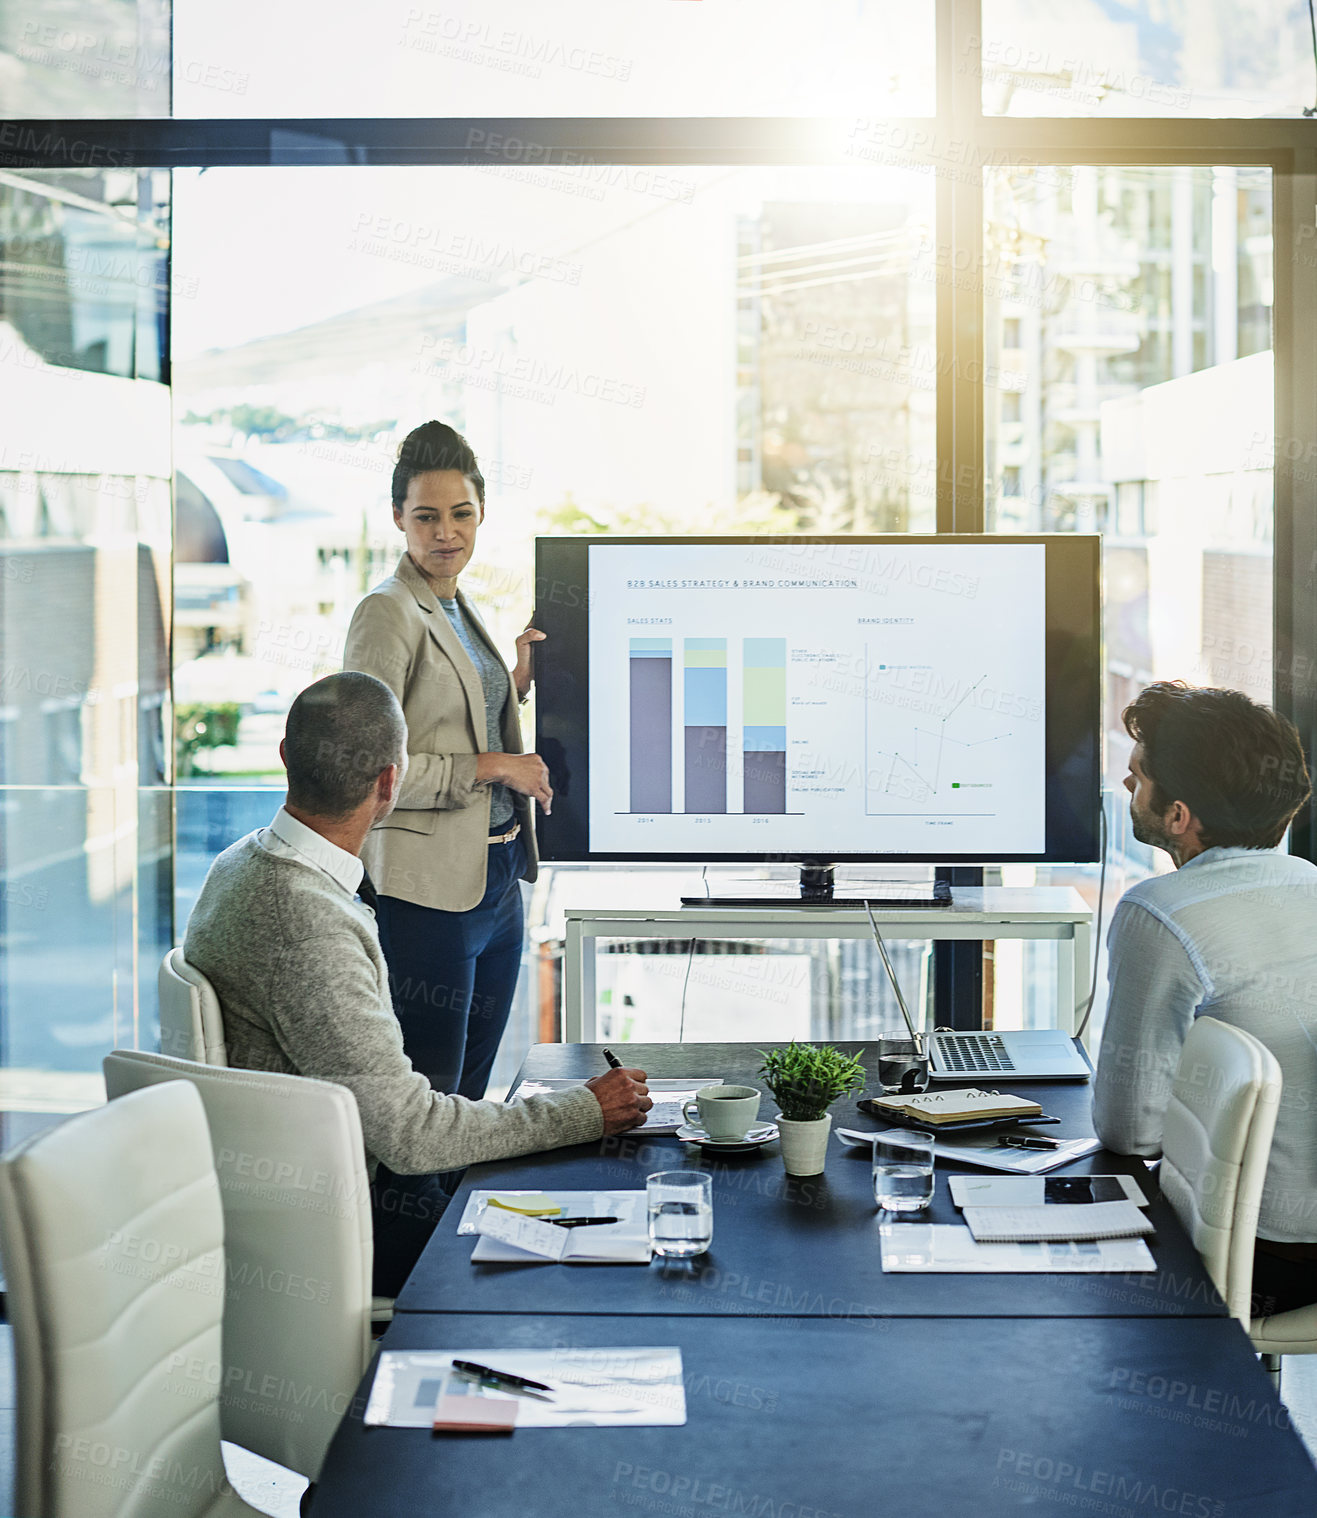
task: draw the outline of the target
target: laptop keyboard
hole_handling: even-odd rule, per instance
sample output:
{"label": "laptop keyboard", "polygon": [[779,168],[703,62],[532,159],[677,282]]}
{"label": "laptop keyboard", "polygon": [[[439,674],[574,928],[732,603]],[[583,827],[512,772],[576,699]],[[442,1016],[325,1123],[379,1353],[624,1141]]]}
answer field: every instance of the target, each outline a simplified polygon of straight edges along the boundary
{"label": "laptop keyboard", "polygon": [[948,1072],[963,1072],[968,1074],[991,1073],[1010,1073],[1016,1068],[1006,1051],[1003,1040],[995,1034],[938,1034],[937,1041],[945,1068]]}

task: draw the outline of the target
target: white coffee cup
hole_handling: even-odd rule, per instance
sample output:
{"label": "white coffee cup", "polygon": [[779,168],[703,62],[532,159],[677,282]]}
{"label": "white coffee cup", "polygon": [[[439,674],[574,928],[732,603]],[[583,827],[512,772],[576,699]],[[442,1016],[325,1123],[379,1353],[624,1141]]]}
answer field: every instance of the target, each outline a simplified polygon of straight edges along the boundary
{"label": "white coffee cup", "polygon": [[[700,1089],[695,1100],[684,1103],[682,1116],[687,1122],[699,1125],[711,1139],[727,1141],[743,1140],[757,1119],[761,1096],[758,1090],[747,1086],[723,1084]],[[692,1116],[691,1108],[698,1108],[698,1116]]]}

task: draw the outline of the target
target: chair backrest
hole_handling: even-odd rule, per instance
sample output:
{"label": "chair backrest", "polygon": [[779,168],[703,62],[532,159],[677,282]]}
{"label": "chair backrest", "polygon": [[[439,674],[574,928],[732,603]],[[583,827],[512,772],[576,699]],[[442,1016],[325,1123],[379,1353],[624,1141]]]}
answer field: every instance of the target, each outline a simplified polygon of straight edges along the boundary
{"label": "chair backrest", "polygon": [[148,1084],[186,1080],[199,1091],[206,1110],[224,1211],[227,1269],[220,1421],[223,1437],[316,1480],[327,1446],[369,1362],[373,1243],[364,1146],[355,1098],[346,1087],[296,1076],[214,1067],[136,1051],[116,1050],[103,1062],[110,1101]]}
{"label": "chair backrest", "polygon": [[1254,1036],[1211,1017],[1199,1017],[1184,1042],[1164,1120],[1161,1189],[1185,1227],[1232,1315],[1248,1326],[1253,1252],[1263,1187],[1282,1087],[1281,1070],[1273,1054]]}
{"label": "chair backrest", "polygon": [[161,1052],[168,1056],[220,1067],[228,1066],[226,1042],[220,1003],[212,985],[205,976],[185,959],[181,948],[173,948],[165,955],[158,974],[161,1040]]}
{"label": "chair backrest", "polygon": [[171,1514],[185,1518],[205,1512],[226,1487],[220,1448],[219,1391],[224,1274],[222,1210],[204,1110],[196,1092],[178,1083],[70,1118],[0,1158],[0,1236],[14,1339],[18,1393],[17,1511],[31,1518],[99,1518]]}

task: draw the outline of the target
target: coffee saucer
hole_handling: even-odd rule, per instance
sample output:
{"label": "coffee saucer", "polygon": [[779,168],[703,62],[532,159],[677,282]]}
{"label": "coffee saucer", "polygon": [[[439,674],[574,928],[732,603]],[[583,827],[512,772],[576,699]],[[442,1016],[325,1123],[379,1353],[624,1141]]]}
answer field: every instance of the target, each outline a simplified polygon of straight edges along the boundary
{"label": "coffee saucer", "polygon": [[723,1140],[710,1138],[704,1130],[692,1124],[684,1124],[676,1130],[676,1137],[683,1142],[698,1144],[707,1149],[728,1153],[750,1152],[779,1137],[779,1129],[777,1124],[770,1122],[761,1122],[751,1126],[744,1138],[735,1140]]}

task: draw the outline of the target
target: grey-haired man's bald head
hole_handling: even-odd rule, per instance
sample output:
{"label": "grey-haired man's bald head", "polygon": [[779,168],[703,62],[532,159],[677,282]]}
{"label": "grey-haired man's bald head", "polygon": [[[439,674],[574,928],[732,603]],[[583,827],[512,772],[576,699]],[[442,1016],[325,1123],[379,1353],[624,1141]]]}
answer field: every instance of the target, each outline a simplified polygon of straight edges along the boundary
{"label": "grey-haired man's bald head", "polygon": [[340,819],[352,813],[374,793],[379,776],[389,765],[405,765],[406,727],[402,709],[390,688],[371,675],[348,670],[317,681],[299,694],[288,713],[283,753],[288,774],[288,803],[297,810],[329,819]]}

